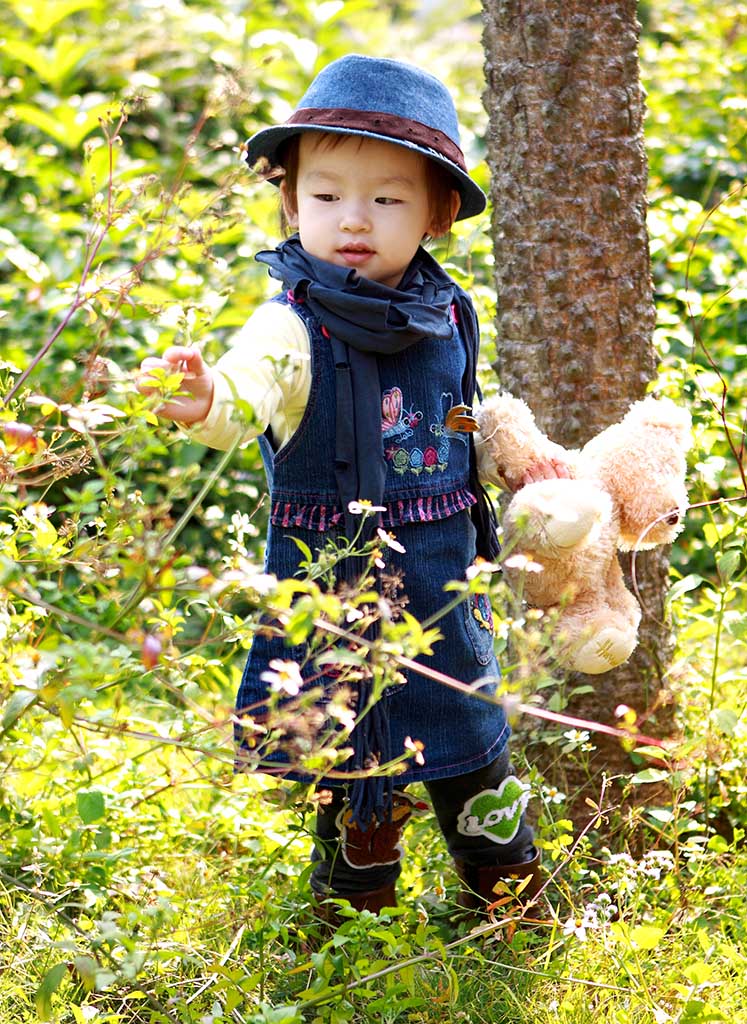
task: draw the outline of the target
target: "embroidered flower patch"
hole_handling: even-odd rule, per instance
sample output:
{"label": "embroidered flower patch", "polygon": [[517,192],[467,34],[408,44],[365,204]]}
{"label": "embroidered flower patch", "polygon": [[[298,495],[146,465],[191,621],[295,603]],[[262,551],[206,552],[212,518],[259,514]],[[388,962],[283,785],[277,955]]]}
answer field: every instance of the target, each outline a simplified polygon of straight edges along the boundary
{"label": "embroidered flower patch", "polygon": [[492,634],[494,631],[494,624],[492,610],[489,598],[486,594],[474,594],[472,600],[472,615],[482,629],[484,629]]}

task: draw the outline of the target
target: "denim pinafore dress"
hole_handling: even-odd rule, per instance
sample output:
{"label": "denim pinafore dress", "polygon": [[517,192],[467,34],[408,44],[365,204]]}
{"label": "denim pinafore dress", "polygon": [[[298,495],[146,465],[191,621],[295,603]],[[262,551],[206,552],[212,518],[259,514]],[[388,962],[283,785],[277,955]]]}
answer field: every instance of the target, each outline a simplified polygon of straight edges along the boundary
{"label": "denim pinafore dress", "polygon": [[[473,396],[460,394],[466,365],[465,343],[455,322],[450,339],[422,341],[395,355],[378,358],[382,395],[382,445],[387,464],[382,523],[406,551],[386,550],[387,570],[402,572],[408,612],[422,622],[436,613],[454,596],[443,589],[447,581],[462,580],[475,555],[475,533],[469,510],[476,500],[469,488],[469,451],[467,435],[446,427],[448,409],[461,403],[472,405]],[[331,536],[340,535],[343,518],[334,475],[335,425],[335,370],[331,347],[321,322],[289,293],[272,300],[288,304],[304,322],[310,338],[311,378],[309,398],[302,421],[289,441],[276,452],[269,431],[259,439],[270,489],[271,511],[265,558],[266,571],[284,579],[297,574],[302,556],[294,536],[316,553]],[[393,757],[403,753],[406,737],[423,743],[423,764],[409,763],[406,772],[397,776],[397,784],[452,777],[481,768],[495,759],[507,743],[510,731],[502,708],[457,692],[410,670],[403,685],[392,686],[384,694]],[[436,624],[444,638],[433,645],[433,654],[417,660],[468,685],[484,677],[500,676],[493,649],[492,615],[486,597],[475,595],[450,611]],[[259,629],[253,640],[237,697],[237,714],[261,715],[269,686],[261,677],[272,659],[304,661],[305,648],[288,647],[282,638]],[[285,756],[276,749],[258,764],[256,745],[246,763],[292,779],[306,778],[291,771],[281,772]],[[319,679],[319,669],[310,664],[301,673],[333,688],[334,679]],[[495,681],[486,681],[480,691],[494,694]]]}

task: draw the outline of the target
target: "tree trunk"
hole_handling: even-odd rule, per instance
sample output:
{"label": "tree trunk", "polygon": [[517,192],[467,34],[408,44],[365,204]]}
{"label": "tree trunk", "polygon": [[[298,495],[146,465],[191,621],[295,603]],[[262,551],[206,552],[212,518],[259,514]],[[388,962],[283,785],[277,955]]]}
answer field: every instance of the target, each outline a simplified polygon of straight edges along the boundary
{"label": "tree trunk", "polygon": [[[502,386],[529,403],[541,427],[556,441],[575,448],[618,418],[644,393],[656,370],[652,336],[655,318],[645,217],[647,169],[642,133],[644,102],[639,79],[636,0],[483,0],[488,142],[498,303],[496,368]],[[666,552],[658,550],[636,558],[635,572],[644,607],[640,646],[628,665],[608,674],[580,680],[594,685],[594,694],[572,700],[569,712],[598,721],[615,724],[615,708],[623,702],[637,711],[647,733],[669,729],[671,712],[663,697],[663,677],[671,645],[662,610],[668,567]],[[592,769],[614,774],[631,770],[629,757],[618,742],[596,734]],[[582,807],[582,797],[599,795],[599,778],[585,781],[571,774],[558,780],[570,795],[577,790],[574,808]]]}

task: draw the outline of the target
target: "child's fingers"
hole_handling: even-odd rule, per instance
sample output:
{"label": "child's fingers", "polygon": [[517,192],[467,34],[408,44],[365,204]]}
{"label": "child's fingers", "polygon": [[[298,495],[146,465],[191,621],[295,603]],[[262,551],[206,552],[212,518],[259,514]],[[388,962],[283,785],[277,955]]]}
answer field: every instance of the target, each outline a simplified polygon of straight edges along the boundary
{"label": "child's fingers", "polygon": [[192,377],[201,375],[205,369],[205,363],[198,348],[185,346],[172,346],[164,352],[163,358],[171,368],[184,372],[185,376]]}
{"label": "child's fingers", "polygon": [[185,379],[192,379],[205,373],[206,366],[198,349],[182,346],[172,346],[160,357],[156,356],[146,357],[140,365],[138,376],[138,385],[150,390],[157,386],[157,381],[149,375],[155,370],[183,373]]}
{"label": "child's fingers", "polygon": [[173,368],[171,364],[164,359],[157,357],[147,357],[142,361],[137,374],[137,384],[138,390],[145,391],[152,390],[158,387],[158,381],[150,374],[155,370],[164,370],[169,371]]}
{"label": "child's fingers", "polygon": [[540,460],[527,469],[520,482],[521,486],[547,479],[558,478],[568,479],[573,477],[568,465],[563,461],[556,459],[546,459]]}
{"label": "child's fingers", "polygon": [[569,479],[572,478],[572,473],[568,464],[560,460],[552,459],[551,464],[555,476],[559,478]]}

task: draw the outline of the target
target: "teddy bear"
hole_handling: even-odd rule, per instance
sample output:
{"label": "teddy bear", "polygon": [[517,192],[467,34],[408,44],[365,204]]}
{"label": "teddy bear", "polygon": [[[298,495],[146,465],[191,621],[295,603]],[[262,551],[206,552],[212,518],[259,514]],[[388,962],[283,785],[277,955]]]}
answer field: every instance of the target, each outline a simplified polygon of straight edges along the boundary
{"label": "teddy bear", "polygon": [[[595,436],[581,450],[567,450],[541,433],[527,404],[506,392],[489,398],[474,412],[480,429],[476,438],[481,476],[514,493],[503,514],[503,568],[510,586],[522,595],[529,606],[556,613],[557,660],[565,668],[589,674],[607,672],[628,660],[636,645],[641,608],[626,586],[616,551],[643,550],[671,542],[681,530],[687,506],[685,479],[687,452],[691,445],[691,420],[687,411],[667,398],[648,397],[633,404],[623,419]],[[567,465],[570,478],[550,478],[522,484],[528,471],[542,461]]]}

